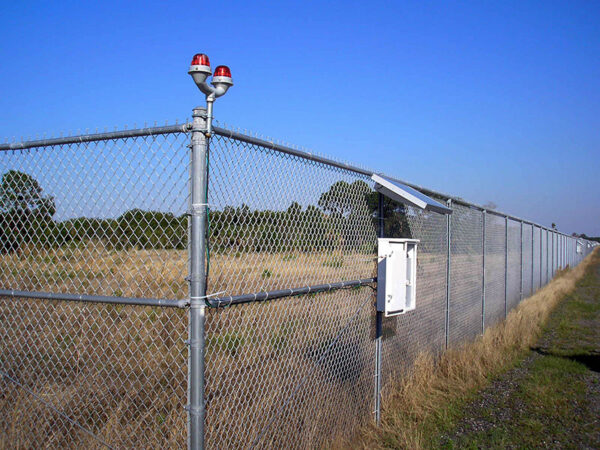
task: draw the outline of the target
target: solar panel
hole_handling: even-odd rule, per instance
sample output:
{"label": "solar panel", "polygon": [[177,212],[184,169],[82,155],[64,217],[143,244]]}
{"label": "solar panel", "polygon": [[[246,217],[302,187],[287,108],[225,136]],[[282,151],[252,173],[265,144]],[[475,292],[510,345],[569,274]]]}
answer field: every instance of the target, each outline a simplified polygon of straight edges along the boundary
{"label": "solar panel", "polygon": [[451,214],[452,210],[443,204],[436,201],[422,193],[406,185],[383,176],[374,174],[371,177],[375,183],[375,190],[395,201],[417,207],[421,209],[436,212],[442,214]]}

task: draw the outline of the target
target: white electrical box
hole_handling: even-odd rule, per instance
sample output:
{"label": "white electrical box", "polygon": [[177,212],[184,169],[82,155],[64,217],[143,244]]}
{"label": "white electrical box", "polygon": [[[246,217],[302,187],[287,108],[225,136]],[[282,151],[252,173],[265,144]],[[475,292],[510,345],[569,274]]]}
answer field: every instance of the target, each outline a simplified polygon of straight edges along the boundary
{"label": "white electrical box", "polygon": [[417,253],[417,245],[420,240],[405,239],[379,238],[378,244],[377,310],[385,313],[385,317],[402,314],[415,309],[416,291]]}

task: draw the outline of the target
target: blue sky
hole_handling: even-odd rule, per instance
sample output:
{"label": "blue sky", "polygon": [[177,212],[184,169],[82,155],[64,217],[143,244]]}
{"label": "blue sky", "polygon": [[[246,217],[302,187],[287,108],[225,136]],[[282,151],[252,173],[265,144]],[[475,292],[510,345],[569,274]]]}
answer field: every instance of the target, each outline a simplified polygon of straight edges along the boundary
{"label": "blue sky", "polygon": [[215,116],[221,121],[380,171],[479,203],[494,202],[502,210],[549,226],[554,221],[562,231],[600,235],[600,19],[600,2],[232,2],[4,2],[0,7],[3,38],[0,47],[0,135],[8,139],[81,130],[186,119],[202,98],[186,72],[192,55],[201,50],[210,56],[212,65],[227,64],[232,68],[235,86],[216,103]]}

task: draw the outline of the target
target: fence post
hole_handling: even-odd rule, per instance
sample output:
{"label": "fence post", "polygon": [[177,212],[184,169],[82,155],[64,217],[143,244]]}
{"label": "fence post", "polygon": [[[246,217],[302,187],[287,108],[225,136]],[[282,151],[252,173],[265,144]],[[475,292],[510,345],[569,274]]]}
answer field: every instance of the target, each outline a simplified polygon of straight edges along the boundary
{"label": "fence post", "polygon": [[485,271],[485,259],[486,247],[485,243],[486,237],[486,210],[482,210],[482,264],[483,268],[482,279],[482,335],[485,331]]}
{"label": "fence post", "polygon": [[508,290],[507,286],[508,276],[508,217],[505,217],[505,272],[504,276],[505,296],[504,307],[505,319],[507,316],[507,304]]}
{"label": "fence post", "polygon": [[548,230],[546,230],[546,283],[547,285],[550,281],[550,274],[551,270],[550,261],[550,239]]}
{"label": "fence post", "polygon": [[534,291],[534,259],[535,261],[534,243],[535,227],[532,223],[531,241],[532,239],[531,248],[531,284],[530,295],[533,295]]}
{"label": "fence post", "polygon": [[[446,214],[447,228],[447,256],[446,279],[446,306],[445,329],[445,345],[447,350],[449,344],[450,322],[450,288],[451,258],[451,214]],[[451,209],[452,205],[452,200],[448,198],[447,203],[447,207]]]}
{"label": "fence post", "polygon": [[552,230],[551,235],[551,249],[552,253],[551,258],[551,270],[550,274],[552,279],[554,276],[555,270],[554,266],[555,262],[554,257],[554,238],[555,234]]}
{"label": "fence post", "polygon": [[189,320],[189,355],[188,394],[189,438],[188,445],[191,450],[199,450],[204,448],[204,419],[205,415],[204,390],[205,314],[206,279],[205,274],[207,199],[207,163],[208,145],[206,108],[194,108],[193,113],[193,120],[191,137],[190,202],[190,232],[189,241],[190,265],[189,288],[190,299]]}
{"label": "fence post", "polygon": [[520,224],[520,301],[524,300],[523,299],[523,293],[524,273],[524,264],[523,241],[523,221],[521,221]]}
{"label": "fence post", "polygon": [[543,284],[543,273],[542,269],[543,257],[543,230],[541,226],[540,228],[540,239],[539,237],[540,242],[539,247],[540,247],[539,252],[539,273],[540,271],[539,278],[539,288],[541,288]]}
{"label": "fence post", "polygon": [[[375,374],[374,393],[375,415],[375,421],[377,425],[380,425],[381,417],[381,378],[382,340],[382,330],[383,312],[380,312],[376,307],[375,347]],[[378,195],[378,236],[383,239],[384,236],[384,197],[380,192]],[[379,281],[377,287],[379,290]]]}

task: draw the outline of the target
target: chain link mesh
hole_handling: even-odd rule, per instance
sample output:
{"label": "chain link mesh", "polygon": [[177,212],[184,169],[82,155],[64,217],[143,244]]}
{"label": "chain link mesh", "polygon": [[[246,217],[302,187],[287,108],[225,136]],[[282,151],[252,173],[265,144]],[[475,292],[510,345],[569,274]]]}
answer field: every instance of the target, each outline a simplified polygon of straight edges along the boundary
{"label": "chain link mesh", "polygon": [[504,318],[505,304],[505,254],[506,250],[505,246],[506,242],[505,235],[506,231],[505,222],[505,218],[491,213],[487,213],[485,223],[486,230],[485,235],[485,326],[492,326],[500,320]]}
{"label": "chain link mesh", "polygon": [[521,223],[510,219],[508,220],[507,263],[507,311],[509,311],[518,305],[520,301],[521,289]]}
{"label": "chain link mesh", "polygon": [[[183,448],[188,438],[186,403],[188,381],[187,309],[100,303],[90,296],[109,296],[113,301],[188,298],[189,135],[185,132],[146,132],[110,139],[88,136],[77,142],[0,152],[0,289],[9,296],[10,290],[77,295],[76,301],[0,297],[0,447],[45,447]],[[208,448],[326,448],[338,435],[346,437],[374,418],[376,367],[374,284],[206,310],[205,347],[205,440]],[[212,138],[209,165],[207,295],[227,297],[376,277],[379,197],[368,175],[247,141],[217,134]],[[578,262],[592,250],[587,243],[578,249],[575,241],[512,219],[488,212],[484,219],[481,209],[453,203],[450,217],[383,200],[383,236],[418,239],[416,311],[383,320],[382,375],[385,387],[402,376],[421,352],[440,354],[447,342],[456,346],[482,333],[483,318],[490,327],[518,302],[547,281],[554,269]]]}
{"label": "chain link mesh", "polygon": [[449,342],[453,344],[459,344],[480,334],[482,329],[482,316],[483,244],[483,224],[482,211],[458,204],[453,206],[451,221],[450,282],[450,299]]}
{"label": "chain link mesh", "polygon": [[533,261],[532,254],[532,226],[529,224],[523,224],[522,238],[523,240],[523,299],[533,294],[532,283],[533,279],[532,268]]}
{"label": "chain link mesh", "polygon": [[538,290],[540,286],[540,254],[541,250],[540,241],[540,229],[534,226],[533,228],[532,243],[533,248],[532,257],[532,275],[533,279],[532,284],[532,294]]}
{"label": "chain link mesh", "polygon": [[[418,303],[417,308],[411,313],[383,319],[383,329],[382,370],[384,383],[392,379],[396,379],[408,369],[420,352],[438,354],[445,346],[446,275],[447,253],[447,224],[445,215],[408,208],[408,221],[413,239],[419,239],[417,263],[417,281]],[[388,231],[397,228],[394,223],[397,219],[386,219]],[[406,237],[397,232],[384,237]]]}
{"label": "chain link mesh", "polygon": [[[29,150],[0,151],[0,289],[38,292],[119,297],[182,299],[187,297],[187,258],[188,136],[184,132],[36,147]],[[112,304],[0,297],[0,365],[2,389],[0,396],[0,447],[94,448],[106,445],[116,448],[185,447],[186,431],[187,321],[186,310]]]}
{"label": "chain link mesh", "polygon": [[[186,311],[175,309],[46,301],[42,300],[0,298],[0,315],[2,322],[0,333],[0,369],[4,380],[0,398],[0,443],[10,443],[9,447],[34,448],[43,442],[46,448],[79,448],[100,447],[99,439],[116,448],[183,447],[186,441],[186,419],[185,410],[187,349],[184,343],[187,332]],[[94,438],[56,412],[62,413],[98,438]],[[6,375],[17,381],[33,394],[7,379]]]}
{"label": "chain link mesh", "polygon": [[[325,444],[325,438],[355,427],[371,419],[374,364],[371,335],[374,296],[371,289],[364,287],[279,300],[271,303],[236,306],[209,311],[207,318],[207,442],[213,448],[243,447],[253,444],[260,447],[317,447]],[[378,197],[368,177],[228,138],[218,137],[211,141],[209,202],[211,206],[210,221],[210,272],[207,291],[233,295],[372,277],[376,274],[376,237],[375,218]]]}
{"label": "chain link mesh", "polygon": [[0,152],[0,198],[2,257],[0,261],[0,285],[6,289],[133,297],[186,298],[187,288],[184,278],[187,274],[187,231],[188,137],[185,132],[163,135],[43,147],[26,150]]}

